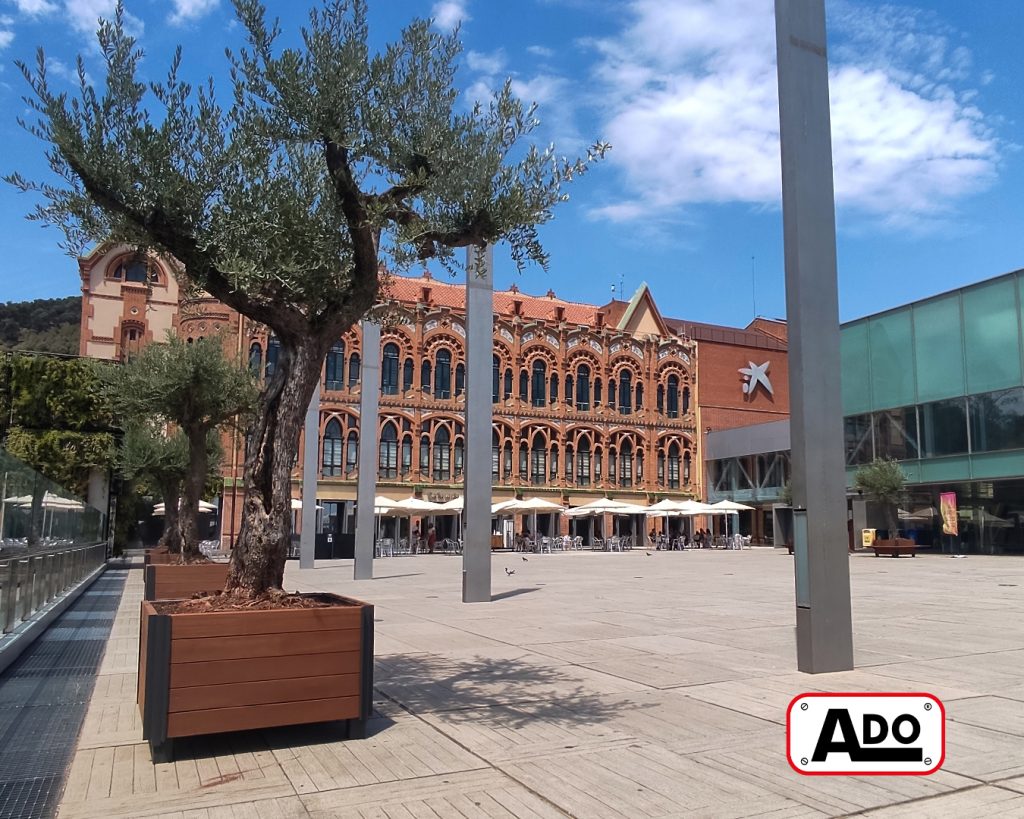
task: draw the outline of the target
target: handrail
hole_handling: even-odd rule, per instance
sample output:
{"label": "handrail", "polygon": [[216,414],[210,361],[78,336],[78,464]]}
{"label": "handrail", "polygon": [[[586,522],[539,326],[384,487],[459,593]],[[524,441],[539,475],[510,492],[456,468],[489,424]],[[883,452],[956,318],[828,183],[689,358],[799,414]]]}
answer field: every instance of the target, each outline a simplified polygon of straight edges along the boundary
{"label": "handrail", "polygon": [[29,619],[37,612],[92,573],[106,561],[106,543],[94,544],[32,553],[0,560],[0,633],[11,633],[18,624]]}

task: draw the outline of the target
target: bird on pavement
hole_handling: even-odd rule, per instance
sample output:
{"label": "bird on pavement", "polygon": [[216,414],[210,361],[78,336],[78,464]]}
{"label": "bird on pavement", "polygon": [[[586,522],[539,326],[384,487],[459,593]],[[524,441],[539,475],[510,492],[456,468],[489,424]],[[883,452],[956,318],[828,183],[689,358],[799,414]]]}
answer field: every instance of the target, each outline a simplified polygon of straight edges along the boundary
{"label": "bird on pavement", "polygon": [[528,562],[528,558],[524,556],[523,555],[522,559],[524,562]]}
{"label": "bird on pavement", "polygon": [[508,576],[511,576],[515,574],[515,570],[510,569],[506,567],[505,571]]}

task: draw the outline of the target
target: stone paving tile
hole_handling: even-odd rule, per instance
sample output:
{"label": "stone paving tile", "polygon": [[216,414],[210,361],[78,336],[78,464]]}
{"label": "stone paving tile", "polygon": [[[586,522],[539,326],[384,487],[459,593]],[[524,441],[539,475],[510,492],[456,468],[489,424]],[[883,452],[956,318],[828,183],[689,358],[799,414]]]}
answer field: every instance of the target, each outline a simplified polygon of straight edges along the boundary
{"label": "stone paving tile", "polygon": [[900,816],[915,819],[948,819],[952,817],[959,819],[988,819],[993,816],[1006,817],[1024,817],[1024,796],[998,787],[982,786],[900,805],[884,807],[857,815],[879,819],[895,819]]}

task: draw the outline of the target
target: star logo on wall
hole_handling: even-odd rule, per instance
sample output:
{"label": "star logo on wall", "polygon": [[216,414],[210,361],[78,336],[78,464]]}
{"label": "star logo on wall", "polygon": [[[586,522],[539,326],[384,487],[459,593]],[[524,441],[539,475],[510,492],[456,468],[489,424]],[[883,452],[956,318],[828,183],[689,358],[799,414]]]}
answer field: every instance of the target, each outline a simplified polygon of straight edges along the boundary
{"label": "star logo on wall", "polygon": [[742,390],[745,395],[752,396],[758,384],[762,385],[769,395],[773,395],[773,389],[767,373],[771,361],[756,366],[751,360],[748,367],[740,368],[739,371],[743,376]]}

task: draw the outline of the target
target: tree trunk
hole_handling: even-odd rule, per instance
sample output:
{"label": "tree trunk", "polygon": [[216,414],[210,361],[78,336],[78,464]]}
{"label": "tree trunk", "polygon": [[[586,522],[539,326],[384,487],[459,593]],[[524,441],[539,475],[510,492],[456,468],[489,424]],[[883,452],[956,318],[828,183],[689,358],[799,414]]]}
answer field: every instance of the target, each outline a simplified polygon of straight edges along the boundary
{"label": "tree trunk", "polygon": [[189,450],[189,467],[182,493],[182,503],[180,523],[183,559],[187,562],[201,557],[198,522],[199,504],[208,476],[207,430],[202,427],[187,431]]}
{"label": "tree trunk", "polygon": [[171,554],[180,554],[182,550],[181,532],[179,526],[180,483],[176,481],[169,481],[160,485],[160,487],[165,509],[163,530],[157,545],[161,548],[167,548]]}
{"label": "tree trunk", "polygon": [[245,464],[243,510],[238,539],[232,553],[231,565],[226,590],[240,595],[254,597],[269,591],[281,589],[291,532],[291,484],[304,417],[321,372],[322,362],[337,333],[333,331],[288,338],[283,336],[276,368],[261,397]]}

